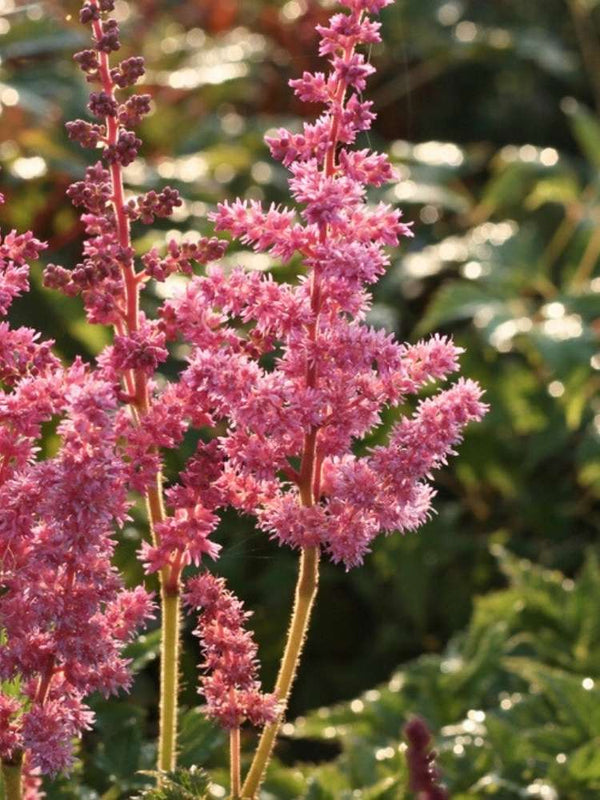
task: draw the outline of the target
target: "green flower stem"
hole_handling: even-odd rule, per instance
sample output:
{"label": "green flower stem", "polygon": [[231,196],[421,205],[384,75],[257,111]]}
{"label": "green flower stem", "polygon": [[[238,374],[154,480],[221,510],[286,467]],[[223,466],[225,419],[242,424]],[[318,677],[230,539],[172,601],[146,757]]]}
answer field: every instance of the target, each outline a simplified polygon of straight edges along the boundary
{"label": "green flower stem", "polygon": [[22,796],[22,757],[21,754],[18,758],[10,762],[6,761],[2,761],[2,774],[4,794],[4,800],[21,800]]}
{"label": "green flower stem", "polygon": [[176,749],[179,665],[180,611],[180,599],[179,592],[169,593],[164,586],[161,594],[162,606],[161,654],[160,714],[159,758],[158,763],[159,770],[166,772],[172,771],[175,767],[176,755]]}
{"label": "green flower stem", "polygon": [[311,547],[302,550],[298,580],[296,586],[295,601],[286,644],[275,689],[275,693],[281,704],[280,713],[274,722],[265,726],[250,768],[242,789],[242,799],[255,800],[266,770],[274,745],[276,737],[283,721],[288,699],[303,647],[312,609],[318,586],[319,564],[319,547]]}

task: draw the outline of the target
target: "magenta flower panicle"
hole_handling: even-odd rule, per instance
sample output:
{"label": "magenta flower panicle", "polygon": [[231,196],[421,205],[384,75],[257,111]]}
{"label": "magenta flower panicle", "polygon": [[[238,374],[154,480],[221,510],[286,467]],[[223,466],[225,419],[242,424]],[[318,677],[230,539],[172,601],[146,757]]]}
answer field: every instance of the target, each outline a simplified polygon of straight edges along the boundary
{"label": "magenta flower panicle", "polygon": [[[108,695],[130,685],[129,661],[122,656],[122,648],[153,613],[153,602],[142,587],[126,591],[111,561],[114,545],[114,529],[126,519],[128,506],[123,463],[117,452],[114,422],[116,399],[114,388],[77,362],[57,382],[54,412],[61,417],[57,430],[62,442],[57,456],[41,461],[27,461],[12,469],[0,487],[0,503],[4,510],[0,522],[0,625],[4,634],[0,649],[0,678],[19,688],[15,696],[0,695],[0,759],[10,762],[23,752],[29,768],[49,775],[69,768],[72,761],[72,741],[91,725],[94,717],[85,704],[85,697],[96,690]],[[28,407],[21,392],[21,415],[33,414],[35,428],[39,425],[35,403]],[[0,402],[8,407],[11,395],[3,395]],[[26,378],[20,383],[30,385],[37,379]]]}
{"label": "magenta flower panicle", "polygon": [[114,0],[84,0],[80,15],[81,22],[91,26],[94,47],[75,53],[75,60],[95,89],[90,94],[88,109],[93,121],[77,120],[67,123],[68,136],[85,148],[100,149],[101,160],[88,168],[83,179],[72,184],[67,193],[75,206],[80,207],[86,235],[83,260],[70,271],[51,263],[45,270],[45,284],[68,294],[82,296],[90,322],[113,325],[117,332],[115,361],[117,370],[140,369],[152,372],[164,357],[161,335],[154,322],[143,321],[137,307],[140,284],[151,278],[160,282],[177,270],[189,274],[194,262],[204,264],[222,255],[226,244],[215,238],[201,237],[197,242],[180,244],[170,239],[164,258],[155,247],[142,257],[143,269],[136,272],[130,233],[131,222],[152,225],[156,218],[168,218],[183,202],[177,190],[167,186],[159,191],[151,190],[141,195],[126,197],[123,181],[123,168],[135,161],[142,143],[133,130],[152,110],[151,96],[147,94],[129,94],[129,90],[145,74],[144,59],[136,56],[124,59],[111,66],[111,56],[120,49],[119,28],[116,20],[108,15],[114,10]]}
{"label": "magenta flower panicle", "polygon": [[132,56],[113,63],[113,58],[120,48],[119,27],[112,15],[114,0],[84,0],[80,15],[81,23],[91,26],[92,47],[76,54],[74,58],[92,86],[88,107],[92,121],[78,120],[67,124],[68,136],[83,146],[100,150],[100,161],[87,168],[84,178],[70,186],[68,193],[74,205],[80,208],[86,236],[82,261],[71,271],[52,264],[45,269],[45,284],[83,299],[89,321],[112,326],[115,333],[112,345],[104,349],[97,361],[104,378],[121,387],[118,394],[122,404],[116,422],[127,465],[126,481],[131,489],[146,495],[152,493],[154,544],[145,544],[141,554],[150,571],[170,572],[170,584],[177,585],[182,567],[197,562],[203,552],[215,558],[219,548],[206,538],[218,522],[211,509],[192,499],[183,506],[173,506],[173,516],[165,519],[160,507],[161,461],[160,448],[177,448],[190,424],[198,427],[212,421],[197,405],[193,409],[176,383],[161,388],[153,381],[156,371],[168,358],[167,340],[170,328],[165,320],[148,319],[140,309],[140,289],[150,280],[163,281],[175,272],[191,275],[194,264],[204,264],[221,257],[227,244],[215,237],[202,237],[193,242],[167,241],[164,255],[156,247],[143,254],[137,265],[131,238],[131,225],[138,223],[152,225],[157,218],[166,218],[183,203],[178,191],[168,186],[130,197],[125,190],[123,171],[137,156],[142,143],[133,130],[153,108],[150,94],[129,92],[144,74],[144,59]]}
{"label": "magenta flower panicle", "polygon": [[[93,723],[84,698],[93,691],[113,694],[132,680],[122,649],[153,611],[153,602],[141,587],[127,592],[111,562],[115,531],[127,517],[130,489],[147,495],[152,513],[155,545],[146,547],[149,567],[170,572],[169,592],[177,591],[181,569],[206,554],[216,558],[219,547],[207,538],[217,522],[210,490],[194,492],[186,476],[171,517],[165,515],[161,502],[160,447],[177,447],[190,424],[203,424],[211,418],[184,402],[187,395],[175,385],[159,388],[153,380],[156,369],[168,358],[166,324],[146,318],[139,306],[140,289],[149,279],[161,281],[177,271],[190,274],[194,263],[204,263],[222,255],[225,244],[212,236],[190,243],[168,242],[165,256],[154,248],[136,265],[130,226],[169,216],[183,201],[171,187],[128,198],[123,185],[123,169],[135,159],[142,143],[133,130],[151,110],[150,95],[128,93],[144,72],[143,58],[130,57],[111,65],[111,56],[121,47],[113,0],[84,0],[80,20],[91,26],[93,46],[74,56],[93,88],[88,107],[92,121],[78,120],[66,125],[70,138],[98,151],[101,156],[67,192],[81,212],[85,235],[82,260],[71,271],[52,263],[45,268],[45,284],[72,296],[81,295],[89,321],[114,327],[114,342],[101,353],[93,370],[77,361],[67,370],[51,352],[51,342],[40,342],[36,333],[24,328],[15,331],[0,322],[0,498],[5,512],[0,520],[0,624],[4,637],[0,646],[0,680],[12,681],[20,687],[16,697],[1,696],[0,758],[11,761],[25,754],[26,774],[53,773],[70,767],[73,739]],[[17,296],[28,289],[28,264],[45,246],[28,234],[11,233],[0,242],[0,316]],[[42,425],[57,419],[61,448],[55,457],[36,461]]]}
{"label": "magenta flower panicle", "polygon": [[[368,17],[387,4],[384,0],[346,0],[346,12],[332,15],[328,26],[320,26],[321,54],[329,60],[329,73],[306,74],[290,83],[301,100],[323,103],[325,110],[315,123],[305,123],[301,134],[282,129],[266,139],[273,155],[290,170],[289,190],[300,211],[239,200],[220,204],[214,218],[217,230],[227,230],[240,241],[283,261],[300,255],[309,275],[297,285],[277,283],[266,274],[210,269],[206,277],[193,280],[185,294],[165,306],[167,328],[181,333],[194,345],[182,380],[188,390],[188,402],[230,420],[229,430],[219,441],[224,460],[223,475],[217,482],[229,504],[255,516],[261,529],[278,541],[296,548],[318,547],[349,568],[361,563],[379,532],[416,530],[428,517],[434,492],[429,482],[431,472],[445,463],[469,422],[480,420],[487,410],[476,382],[464,380],[422,402],[412,417],[402,418],[391,428],[388,443],[357,457],[354,446],[382,422],[382,412],[457,371],[460,348],[441,335],[410,345],[397,343],[394,336],[368,326],[365,321],[371,302],[368,288],[380,278],[389,263],[388,247],[413,234],[398,211],[383,203],[369,205],[367,191],[394,178],[387,156],[352,146],[373,121],[372,104],[362,98],[366,79],[374,69],[356,49],[379,41],[379,24]],[[240,317],[250,331],[244,337],[225,328],[228,317]],[[265,369],[258,360],[263,353],[278,351],[274,369]]]}
{"label": "magenta flower panicle", "polygon": [[175,664],[179,634],[179,616],[170,612],[179,595],[182,570],[189,564],[197,564],[204,555],[216,557],[220,548],[208,538],[218,521],[211,492],[194,491],[184,471],[181,490],[169,493],[170,509],[164,506],[161,449],[178,447],[189,427],[210,424],[213,418],[197,403],[189,403],[189,390],[176,382],[164,384],[154,377],[168,357],[167,341],[171,333],[167,318],[149,319],[141,309],[140,293],[149,280],[163,281],[176,272],[191,274],[194,263],[204,264],[223,255],[225,243],[214,237],[201,237],[194,242],[167,241],[165,249],[153,248],[138,258],[132,243],[131,229],[139,223],[151,226],[157,219],[169,217],[182,203],[178,191],[168,186],[136,195],[126,193],[124,171],[138,156],[142,143],[135,130],[152,108],[151,95],[129,91],[144,74],[144,60],[136,56],[118,60],[120,28],[113,16],[114,0],[84,0],[79,20],[91,28],[92,46],[74,55],[92,88],[88,104],[89,118],[67,123],[68,137],[99,154],[99,160],[86,169],[84,177],[69,188],[68,195],[80,212],[85,234],[82,260],[71,271],[51,263],[45,270],[45,284],[72,296],[81,295],[89,322],[113,327],[113,341],[97,358],[97,374],[113,389],[117,404],[112,415],[121,486],[145,496],[152,542],[143,544],[142,555],[147,571],[160,573],[163,624],[171,629],[166,639],[174,645],[162,654],[161,711],[158,766],[162,771],[174,768],[178,670]]}
{"label": "magenta flower panicle", "polygon": [[245,611],[242,604],[225,585],[225,581],[205,571],[188,581],[185,597],[186,605],[199,611],[198,626],[194,632],[201,641],[204,659],[201,666],[207,672],[201,678],[201,691],[206,701],[206,715],[228,730],[238,729],[245,720],[256,726],[261,727],[275,719],[278,711],[278,701],[274,694],[264,694],[256,677],[257,665],[257,648],[250,633],[243,628],[251,613]]}

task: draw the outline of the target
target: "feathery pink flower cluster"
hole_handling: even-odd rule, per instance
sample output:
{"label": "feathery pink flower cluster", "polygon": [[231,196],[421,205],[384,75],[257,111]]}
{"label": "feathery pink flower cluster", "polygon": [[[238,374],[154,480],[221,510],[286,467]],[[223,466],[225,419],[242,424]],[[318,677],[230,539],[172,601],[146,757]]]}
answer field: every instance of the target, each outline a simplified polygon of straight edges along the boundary
{"label": "feathery pink flower cluster", "polygon": [[[122,647],[152,613],[152,600],[141,587],[126,592],[110,560],[114,548],[113,529],[124,521],[128,507],[124,478],[125,466],[117,452],[114,420],[117,401],[113,385],[77,361],[67,370],[49,352],[50,343],[39,344],[32,334],[27,363],[16,365],[11,352],[0,351],[0,372],[11,375],[0,395],[0,505],[4,508],[0,523],[0,627],[4,631],[0,651],[0,680],[9,682],[16,690],[10,694],[0,693],[0,758],[9,762],[25,751],[28,768],[54,774],[71,764],[73,739],[89,726],[93,718],[83,699],[94,690],[111,694],[130,685],[128,662],[121,655]],[[11,234],[5,238],[0,255],[0,294],[8,300],[27,289],[27,259],[36,258],[42,246],[28,234],[20,237]],[[57,419],[61,446],[56,456],[42,460],[35,460],[42,423]],[[6,327],[1,328],[6,335],[23,333]]]}
{"label": "feathery pink flower cluster", "polygon": [[201,678],[201,690],[207,702],[207,715],[228,730],[238,728],[246,719],[256,726],[262,726],[276,718],[278,709],[278,702],[275,695],[262,693],[260,685],[256,678],[257,660],[257,648],[250,633],[242,627],[251,614],[243,609],[243,604],[225,586],[224,580],[204,572],[188,582],[185,600],[187,605],[201,611],[197,628],[194,632],[201,641],[205,659],[202,667],[210,673]]}
{"label": "feathery pink flower cluster", "polygon": [[[90,82],[99,88],[90,94],[89,111],[99,122],[79,120],[68,124],[69,136],[85,147],[100,147],[102,160],[87,169],[84,180],[74,183],[67,192],[76,206],[83,207],[82,219],[85,229],[84,261],[70,271],[50,264],[45,271],[46,284],[69,294],[81,293],[91,322],[113,325],[115,332],[113,344],[105,349],[98,360],[103,376],[124,388],[119,395],[124,404],[116,421],[128,466],[127,478],[129,487],[144,494],[155,483],[160,472],[160,448],[176,448],[190,424],[201,426],[210,420],[197,406],[190,408],[176,383],[160,389],[152,381],[158,367],[168,358],[164,321],[147,319],[139,307],[139,290],[149,280],[163,281],[176,271],[191,275],[193,263],[204,264],[223,255],[226,243],[214,237],[201,237],[198,241],[178,243],[170,239],[164,256],[154,247],[141,257],[142,269],[136,268],[130,233],[131,223],[152,224],[157,217],[168,217],[182,202],[176,189],[169,187],[128,198],[123,187],[122,168],[134,159],[142,143],[132,130],[152,108],[149,94],[133,94],[122,100],[119,92],[134,85],[144,73],[144,59],[132,56],[111,66],[109,56],[119,49],[119,26],[109,15],[114,8],[114,0],[85,0],[80,16],[82,23],[91,25],[94,48],[77,53],[74,57]],[[197,564],[203,553],[216,557],[219,547],[207,540],[219,521],[210,508],[199,504],[198,498],[186,497],[187,505],[174,507],[173,516],[155,525],[155,543],[143,545],[141,554],[149,572],[171,569],[171,582],[176,585],[181,569],[191,562]],[[132,416],[128,403],[137,409]]]}
{"label": "feathery pink flower cluster", "polygon": [[[428,518],[434,492],[427,480],[432,470],[446,462],[468,421],[480,419],[485,414],[480,388],[467,379],[421,403],[412,417],[402,418],[392,427],[387,444],[358,457],[354,445],[382,422],[382,410],[403,404],[408,396],[457,370],[459,350],[447,338],[437,337],[408,346],[363,322],[371,304],[367,287],[380,277],[390,261],[384,249],[411,234],[397,211],[382,203],[373,207],[366,200],[367,185],[380,186],[394,175],[386,155],[351,149],[359,134],[369,128],[374,117],[370,102],[361,99],[366,77],[374,70],[355,48],[379,41],[379,24],[366,15],[387,5],[387,0],[343,0],[348,12],[335,14],[327,26],[320,26],[321,52],[331,62],[328,75],[307,73],[291,83],[300,99],[325,104],[325,111],[314,124],[304,124],[303,133],[281,130],[267,140],[273,155],[291,170],[290,190],[300,212],[241,200],[221,204],[214,217],[217,230],[226,230],[239,240],[284,261],[299,254],[310,275],[296,286],[276,283],[268,275],[210,268],[207,277],[193,280],[184,296],[170,303],[165,312],[173,330],[178,330],[195,346],[182,379],[195,403],[231,420],[229,430],[221,440],[225,471],[218,482],[227,503],[256,516],[260,527],[280,542],[297,548],[319,546],[348,568],[360,564],[379,532],[414,530]],[[218,313],[241,319],[251,327],[246,339],[219,325]],[[273,370],[265,369],[257,359],[266,352],[278,353]]]}

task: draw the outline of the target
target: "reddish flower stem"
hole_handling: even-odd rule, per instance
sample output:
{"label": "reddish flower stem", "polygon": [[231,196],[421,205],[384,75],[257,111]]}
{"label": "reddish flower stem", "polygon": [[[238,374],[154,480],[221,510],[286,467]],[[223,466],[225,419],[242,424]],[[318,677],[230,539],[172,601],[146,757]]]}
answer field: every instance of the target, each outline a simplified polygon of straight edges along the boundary
{"label": "reddish flower stem", "polygon": [[54,656],[51,656],[48,661],[46,668],[40,677],[39,683],[35,697],[35,703],[42,704],[45,702],[53,676],[56,674],[55,669],[55,661]]}
{"label": "reddish flower stem", "polygon": [[[160,771],[169,771],[175,768],[176,752],[176,731],[178,684],[178,657],[180,633],[179,598],[181,569],[165,569],[160,571],[162,623],[161,658],[160,717],[158,767]],[[126,333],[131,334],[139,329],[139,295],[141,283],[132,260],[128,259],[121,264],[124,287],[125,312],[123,325]],[[126,253],[131,249],[130,223],[125,208],[122,168],[120,163],[111,163],[110,168],[112,191],[112,200],[119,243]],[[133,417],[140,424],[148,411],[150,402],[147,377],[142,370],[132,370],[124,375],[125,388],[132,399],[130,405]],[[151,537],[155,545],[159,543],[156,526],[166,518],[162,488],[162,472],[158,470],[153,484],[148,488],[145,496]],[[111,77],[108,53],[99,52],[99,74],[104,92],[114,100],[115,84]],[[118,118],[107,116],[105,120],[107,145],[116,145],[119,132]],[[95,19],[92,23],[93,32],[98,41],[102,35],[101,21]]]}

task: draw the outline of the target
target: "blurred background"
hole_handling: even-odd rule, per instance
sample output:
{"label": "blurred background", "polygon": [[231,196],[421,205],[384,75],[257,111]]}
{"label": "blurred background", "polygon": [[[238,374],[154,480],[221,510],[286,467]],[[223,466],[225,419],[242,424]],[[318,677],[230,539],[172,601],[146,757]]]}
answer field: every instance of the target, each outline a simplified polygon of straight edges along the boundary
{"label": "blurred background", "polygon": [[[596,0],[399,0],[382,13],[384,42],[369,54],[378,71],[367,92],[379,115],[373,130],[360,144],[388,151],[402,179],[372,196],[396,204],[414,224],[415,238],[393,255],[392,268],[377,287],[370,321],[411,342],[434,331],[451,334],[464,349],[463,373],[482,382],[492,409],[483,424],[471,428],[457,458],[438,478],[437,516],[417,534],[379,540],[364,567],[349,573],[327,564],[304,662],[293,696],[290,723],[265,797],[323,799],[353,797],[397,799],[403,790],[401,727],[408,712],[422,711],[438,734],[444,767],[457,797],[538,797],[549,800],[600,796],[600,706],[593,679],[600,676],[600,578],[594,559],[600,522],[600,3]],[[148,64],[143,89],[153,94],[155,112],[141,125],[142,157],[125,170],[132,191],[176,185],[186,202],[163,227],[143,230],[135,245],[142,250],[170,235],[207,231],[206,214],[219,198],[239,196],[277,202],[286,200],[286,171],[270,157],[262,138],[268,129],[312,118],[319,110],[296,102],[286,80],[321,66],[314,27],[326,19],[332,6],[310,0],[116,0],[116,15],[123,26],[123,55],[144,54]],[[0,1],[0,187],[8,202],[0,209],[1,228],[31,229],[50,244],[47,259],[69,266],[79,259],[82,227],[64,192],[93,157],[66,139],[64,122],[85,115],[87,87],[70,56],[88,44],[74,0]],[[130,798],[145,778],[131,775],[131,764],[150,769],[155,726],[156,636],[151,633],[131,651],[140,672],[133,694],[113,707],[97,701],[100,728],[83,743],[82,789],[63,779],[50,790],[50,797]],[[226,546],[218,567],[252,610],[267,687],[274,681],[296,568],[295,554],[275,548],[244,519],[228,514],[219,535]],[[14,321],[41,329],[67,360],[78,353],[91,360],[107,341],[107,330],[85,324],[79,302],[42,289],[39,270],[31,294],[14,305]],[[195,711],[196,642],[188,636],[184,674],[183,764],[211,758],[219,776],[218,735]],[[133,555],[139,545],[140,527],[135,521],[124,533],[120,562],[132,583],[141,577]],[[265,269],[265,257],[231,249],[228,261]],[[182,463],[169,454],[168,475],[174,477]]]}

